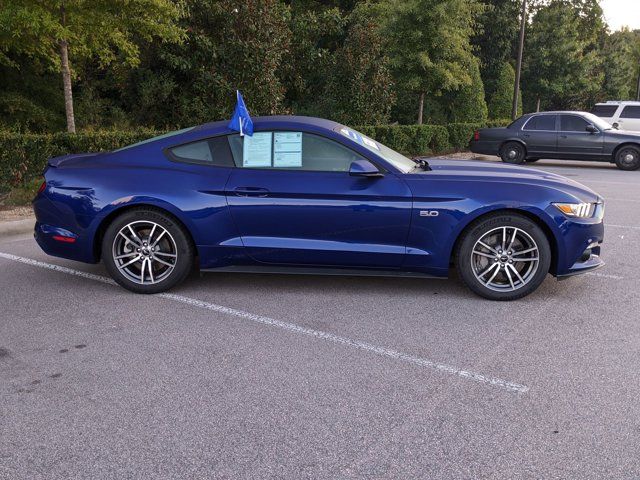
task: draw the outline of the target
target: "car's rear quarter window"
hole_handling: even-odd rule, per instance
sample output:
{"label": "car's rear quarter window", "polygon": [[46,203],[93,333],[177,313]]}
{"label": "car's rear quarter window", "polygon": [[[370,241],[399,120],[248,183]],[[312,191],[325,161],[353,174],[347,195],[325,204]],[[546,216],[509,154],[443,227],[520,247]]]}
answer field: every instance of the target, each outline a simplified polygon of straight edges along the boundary
{"label": "car's rear quarter window", "polygon": [[225,136],[221,136],[197,141],[172,147],[167,150],[169,157],[174,161],[186,163],[193,163],[216,166],[229,167],[234,167],[233,158],[227,141]]}
{"label": "car's rear quarter window", "polygon": [[596,105],[591,109],[590,113],[602,118],[610,118],[614,116],[618,108],[618,105]]}
{"label": "car's rear quarter window", "polygon": [[625,118],[640,119],[640,106],[625,106],[620,115],[620,118]]}

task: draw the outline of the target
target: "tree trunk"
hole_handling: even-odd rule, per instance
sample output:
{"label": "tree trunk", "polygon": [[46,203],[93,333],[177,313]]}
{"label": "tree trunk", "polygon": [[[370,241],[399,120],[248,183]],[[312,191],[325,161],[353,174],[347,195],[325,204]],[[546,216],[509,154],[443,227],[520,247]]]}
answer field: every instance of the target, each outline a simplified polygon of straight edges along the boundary
{"label": "tree trunk", "polygon": [[538,97],[537,100],[536,108],[536,112],[539,112],[540,110],[540,97]]}
{"label": "tree trunk", "polygon": [[421,91],[419,98],[419,106],[417,124],[420,125],[423,123],[423,117],[424,103],[425,93]]}
{"label": "tree trunk", "polygon": [[514,87],[514,92],[512,102],[512,120],[515,120],[517,116],[517,110],[519,94],[523,52],[526,21],[526,0],[522,0],[522,5],[520,29],[519,35],[518,52],[517,57]]}
{"label": "tree trunk", "polygon": [[637,81],[637,85],[636,100],[639,101],[640,101],[640,72],[639,72]]}
{"label": "tree trunk", "polygon": [[[61,40],[60,43],[59,51],[61,62],[65,107],[67,126],[67,131],[70,133],[76,133],[73,105],[73,99],[71,77],[71,73],[69,65],[68,52],[68,42],[65,40]],[[64,4],[61,5],[61,23],[63,27],[66,26],[66,17]]]}

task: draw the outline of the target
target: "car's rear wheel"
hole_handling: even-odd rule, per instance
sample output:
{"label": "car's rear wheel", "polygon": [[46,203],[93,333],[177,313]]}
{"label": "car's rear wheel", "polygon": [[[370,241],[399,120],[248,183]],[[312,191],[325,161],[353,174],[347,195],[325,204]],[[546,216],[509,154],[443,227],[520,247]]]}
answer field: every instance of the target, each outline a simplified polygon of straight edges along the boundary
{"label": "car's rear wheel", "polygon": [[640,149],[634,146],[622,146],[615,154],[615,163],[619,169],[629,171],[636,170],[640,168]]}
{"label": "car's rear wheel", "polygon": [[551,263],[551,251],[547,237],[540,227],[527,217],[517,214],[505,213],[483,217],[469,226],[465,231],[459,243],[456,258],[456,265],[463,282],[474,292],[486,298],[494,300],[513,300],[524,297],[536,290],[546,277]]}
{"label": "car's rear wheel", "polygon": [[517,142],[507,142],[501,149],[500,154],[502,161],[507,163],[516,164],[521,164],[525,161],[526,153],[526,149],[521,143]]}
{"label": "car's rear wheel", "polygon": [[119,216],[107,227],[102,244],[102,259],[109,273],[118,284],[136,293],[158,293],[169,289],[184,280],[193,267],[194,250],[188,234],[174,219],[160,211],[149,209],[134,209]]}

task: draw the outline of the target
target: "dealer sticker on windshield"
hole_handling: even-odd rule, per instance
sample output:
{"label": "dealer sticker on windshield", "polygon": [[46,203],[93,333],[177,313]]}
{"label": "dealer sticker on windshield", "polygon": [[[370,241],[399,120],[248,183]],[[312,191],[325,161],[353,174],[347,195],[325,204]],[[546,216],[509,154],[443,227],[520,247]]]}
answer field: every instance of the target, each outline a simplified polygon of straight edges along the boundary
{"label": "dealer sticker on windshield", "polygon": [[341,128],[340,132],[354,141],[360,144],[374,149],[379,150],[378,144],[373,140],[369,138],[363,136],[357,132],[346,128]]}

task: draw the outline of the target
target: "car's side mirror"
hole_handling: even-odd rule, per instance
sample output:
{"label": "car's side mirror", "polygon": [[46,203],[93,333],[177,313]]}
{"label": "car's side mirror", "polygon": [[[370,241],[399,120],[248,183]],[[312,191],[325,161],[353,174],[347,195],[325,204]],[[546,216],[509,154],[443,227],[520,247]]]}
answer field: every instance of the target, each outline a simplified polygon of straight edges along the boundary
{"label": "car's side mirror", "polygon": [[598,131],[598,130],[594,125],[588,124],[586,127],[586,131],[592,134],[597,133]]}
{"label": "car's side mirror", "polygon": [[612,125],[613,128],[617,130],[618,128],[619,130],[619,124],[618,122],[614,122]]}
{"label": "car's side mirror", "polygon": [[349,175],[353,176],[370,177],[379,177],[383,176],[382,172],[374,165],[370,162],[366,160],[358,160],[351,163],[349,170]]}

